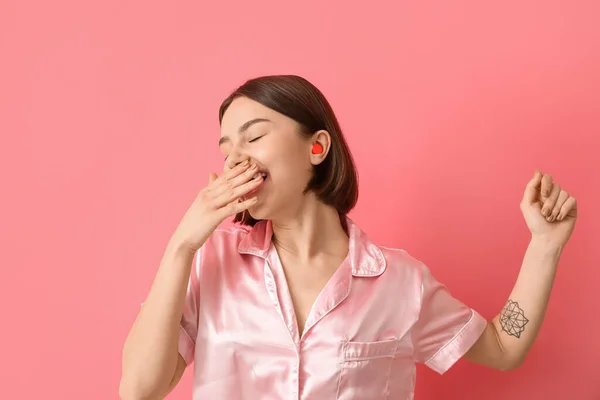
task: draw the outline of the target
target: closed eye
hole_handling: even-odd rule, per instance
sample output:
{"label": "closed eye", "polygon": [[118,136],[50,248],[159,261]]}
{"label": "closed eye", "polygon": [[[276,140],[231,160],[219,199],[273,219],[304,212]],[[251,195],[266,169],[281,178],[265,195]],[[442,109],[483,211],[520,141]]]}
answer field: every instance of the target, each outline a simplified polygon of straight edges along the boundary
{"label": "closed eye", "polygon": [[[263,137],[264,135],[257,137],[251,140],[249,140],[249,143],[255,142],[256,141]],[[225,161],[227,160],[228,156],[225,156]]]}

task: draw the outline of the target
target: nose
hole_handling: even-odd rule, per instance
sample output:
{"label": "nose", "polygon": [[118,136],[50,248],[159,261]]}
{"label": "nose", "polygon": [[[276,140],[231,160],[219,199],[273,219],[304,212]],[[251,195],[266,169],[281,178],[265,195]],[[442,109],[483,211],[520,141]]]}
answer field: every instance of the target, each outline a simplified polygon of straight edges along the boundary
{"label": "nose", "polygon": [[235,163],[234,167],[240,164],[244,161],[246,161],[244,160],[246,159],[242,160],[238,162]]}
{"label": "nose", "polygon": [[250,159],[248,156],[237,152],[233,152],[231,153],[230,153],[225,164],[225,168],[228,169],[232,169],[236,166],[245,161]]}

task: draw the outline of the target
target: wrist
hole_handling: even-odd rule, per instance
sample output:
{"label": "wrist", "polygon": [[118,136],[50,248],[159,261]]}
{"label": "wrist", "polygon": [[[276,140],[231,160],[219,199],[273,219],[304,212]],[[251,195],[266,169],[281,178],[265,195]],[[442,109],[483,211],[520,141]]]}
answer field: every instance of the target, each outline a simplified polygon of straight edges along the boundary
{"label": "wrist", "polygon": [[530,246],[543,253],[547,255],[554,255],[559,256],[562,252],[564,244],[556,242],[555,240],[544,235],[532,235],[530,242]]}
{"label": "wrist", "polygon": [[198,249],[198,248],[190,243],[175,236],[173,236],[170,240],[167,245],[167,252],[179,256],[194,256]]}

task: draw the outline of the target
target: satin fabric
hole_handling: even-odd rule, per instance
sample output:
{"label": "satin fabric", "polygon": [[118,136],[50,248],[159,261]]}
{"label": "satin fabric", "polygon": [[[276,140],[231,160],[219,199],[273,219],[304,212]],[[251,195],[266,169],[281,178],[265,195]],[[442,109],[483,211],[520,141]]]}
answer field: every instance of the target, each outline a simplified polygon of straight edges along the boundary
{"label": "satin fabric", "polygon": [[349,245],[348,255],[317,298],[309,314],[303,334],[299,333],[293,306],[277,251],[272,244],[272,227],[270,221],[261,221],[252,228],[236,226],[228,229],[218,229],[196,254],[188,286],[178,349],[188,365],[194,363],[193,399],[261,400],[338,399],[370,400],[381,399],[413,399],[415,383],[415,363],[421,362],[442,375],[478,340],[487,323],[478,313],[453,297],[445,286],[435,280],[426,266],[403,250],[378,247],[348,217]]}

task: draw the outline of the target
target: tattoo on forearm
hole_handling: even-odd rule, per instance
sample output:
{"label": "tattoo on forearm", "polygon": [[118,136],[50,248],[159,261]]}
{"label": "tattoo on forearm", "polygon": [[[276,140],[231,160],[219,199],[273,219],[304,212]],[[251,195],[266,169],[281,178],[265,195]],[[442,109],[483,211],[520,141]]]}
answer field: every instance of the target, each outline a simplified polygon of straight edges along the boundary
{"label": "tattoo on forearm", "polygon": [[529,320],[524,316],[523,310],[519,307],[518,303],[513,301],[509,299],[503,309],[500,315],[500,323],[502,330],[512,336],[519,338]]}

